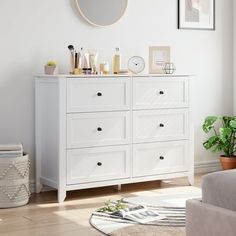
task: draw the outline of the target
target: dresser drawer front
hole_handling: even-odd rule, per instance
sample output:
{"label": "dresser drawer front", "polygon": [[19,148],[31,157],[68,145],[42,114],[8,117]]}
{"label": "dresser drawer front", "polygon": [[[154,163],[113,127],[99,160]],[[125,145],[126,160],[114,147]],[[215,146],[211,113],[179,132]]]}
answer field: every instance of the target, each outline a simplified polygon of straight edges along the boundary
{"label": "dresser drawer front", "polygon": [[144,144],[140,144],[134,145],[133,152],[133,177],[141,177],[162,174],[164,174],[187,171],[187,159],[186,161],[187,153],[187,141],[180,141],[176,142],[166,142],[162,143]]}
{"label": "dresser drawer front", "polygon": [[133,109],[145,109],[166,108],[175,108],[188,107],[188,82],[186,79],[180,78],[138,78],[134,79],[133,94]]}
{"label": "dresser drawer front", "polygon": [[110,147],[94,148],[90,148],[70,150],[67,151],[67,184],[75,184],[93,182],[111,180],[126,178],[130,178],[130,148],[127,146],[121,146],[117,147]]}
{"label": "dresser drawer front", "polygon": [[67,148],[78,148],[83,147],[102,146],[106,145],[127,144],[130,142],[130,138],[131,134],[130,125],[131,122],[130,117],[130,112],[102,112],[100,113],[90,113],[68,114],[67,117]]}
{"label": "dresser drawer front", "polygon": [[67,79],[67,113],[75,112],[98,111],[105,111],[126,110],[130,110],[130,80],[126,78],[126,79],[119,78],[119,79],[114,78],[114,79],[101,79],[95,78],[97,79]]}
{"label": "dresser drawer front", "polygon": [[143,142],[164,141],[186,139],[188,138],[188,110],[182,109],[172,109],[170,110],[163,110],[141,111],[135,111],[133,115],[133,138],[134,142]]}

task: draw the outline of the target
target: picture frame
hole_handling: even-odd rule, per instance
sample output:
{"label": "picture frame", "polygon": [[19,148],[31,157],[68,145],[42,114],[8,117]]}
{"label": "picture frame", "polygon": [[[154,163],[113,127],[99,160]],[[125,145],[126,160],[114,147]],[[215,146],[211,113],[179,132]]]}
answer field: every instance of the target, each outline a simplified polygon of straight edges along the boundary
{"label": "picture frame", "polygon": [[163,74],[163,68],[165,64],[165,63],[170,62],[170,47],[168,46],[150,46],[149,49],[149,73],[152,74]]}
{"label": "picture frame", "polygon": [[186,29],[205,30],[215,30],[215,0],[178,0],[178,29]]}

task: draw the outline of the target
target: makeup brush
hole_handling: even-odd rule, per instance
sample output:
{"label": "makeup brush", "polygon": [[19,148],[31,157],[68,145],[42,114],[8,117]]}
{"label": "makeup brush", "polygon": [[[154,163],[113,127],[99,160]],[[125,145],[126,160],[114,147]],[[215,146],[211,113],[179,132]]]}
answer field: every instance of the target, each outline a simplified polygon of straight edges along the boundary
{"label": "makeup brush", "polygon": [[75,65],[75,57],[74,52],[75,54],[74,46],[73,45],[69,45],[68,48],[71,53],[71,69],[70,73],[73,74],[74,73]]}
{"label": "makeup brush", "polygon": [[78,54],[75,50],[75,68],[78,68]]}
{"label": "makeup brush", "polygon": [[74,46],[73,45],[69,45],[68,48],[71,52],[74,52]]}
{"label": "makeup brush", "polygon": [[84,68],[84,56],[83,47],[81,47],[80,50],[80,63],[79,61],[80,65],[79,63],[80,68]]}

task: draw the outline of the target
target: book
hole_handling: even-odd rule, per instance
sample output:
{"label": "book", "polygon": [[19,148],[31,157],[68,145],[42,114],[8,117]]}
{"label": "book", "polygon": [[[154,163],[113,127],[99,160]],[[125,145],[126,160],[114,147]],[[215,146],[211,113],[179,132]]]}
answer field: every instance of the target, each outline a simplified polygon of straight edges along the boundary
{"label": "book", "polygon": [[129,220],[134,221],[140,223],[145,223],[158,220],[161,220],[165,218],[165,216],[160,214],[159,213],[149,209],[147,209],[147,207],[141,205],[137,206],[123,209],[120,210],[111,214],[112,215],[119,216],[120,218]]}
{"label": "book", "polygon": [[[104,213],[108,215],[112,218],[117,218],[131,221],[143,224],[148,222],[161,220],[166,218],[166,216],[162,214],[159,214],[157,211],[148,209],[146,206],[140,205],[134,205],[122,203],[123,205],[118,201],[119,202],[109,202],[109,206],[108,204],[105,205],[109,207],[107,207],[103,208],[98,211]],[[118,203],[121,207],[122,205],[122,209],[116,210]],[[114,209],[111,213],[110,209]]]}

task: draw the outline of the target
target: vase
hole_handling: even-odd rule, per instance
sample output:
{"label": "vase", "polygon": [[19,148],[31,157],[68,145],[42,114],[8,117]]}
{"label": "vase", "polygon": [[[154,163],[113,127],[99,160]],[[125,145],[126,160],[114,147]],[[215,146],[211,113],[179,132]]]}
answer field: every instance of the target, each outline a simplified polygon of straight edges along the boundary
{"label": "vase", "polygon": [[45,74],[50,75],[54,75],[58,74],[58,67],[56,66],[51,66],[45,65],[44,68]]}

